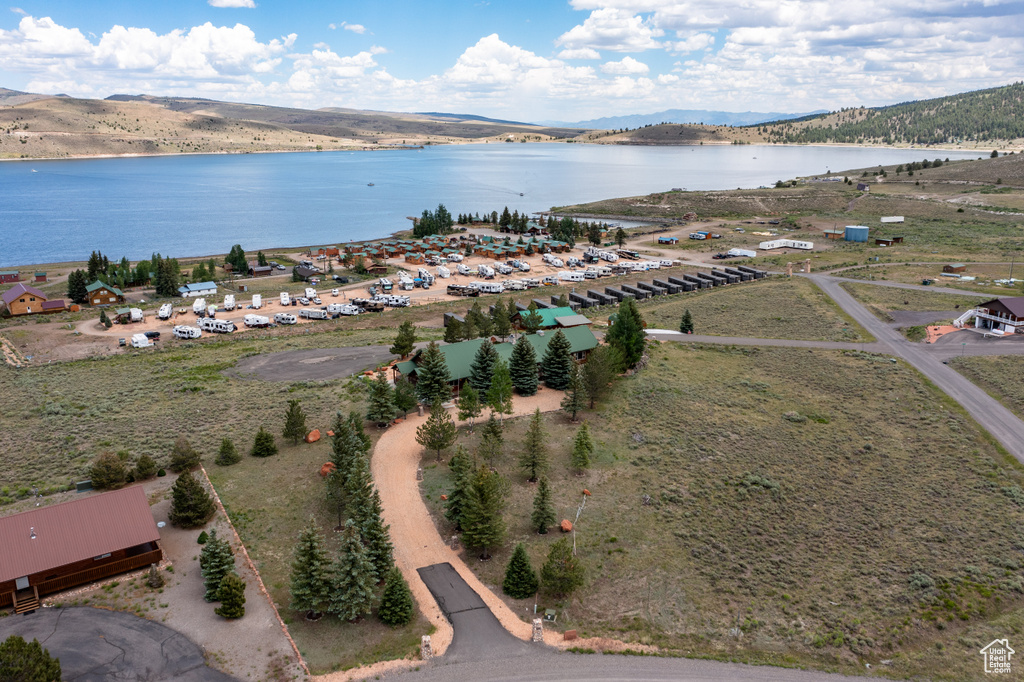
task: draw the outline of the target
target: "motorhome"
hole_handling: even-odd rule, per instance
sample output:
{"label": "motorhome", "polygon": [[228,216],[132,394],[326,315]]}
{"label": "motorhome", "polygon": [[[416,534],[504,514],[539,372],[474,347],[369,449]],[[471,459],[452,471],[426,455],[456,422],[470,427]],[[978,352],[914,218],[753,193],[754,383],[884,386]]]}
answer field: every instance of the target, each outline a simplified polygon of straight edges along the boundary
{"label": "motorhome", "polygon": [[315,288],[307,287],[306,286],[304,294],[307,299],[312,299],[317,298],[318,294]]}
{"label": "motorhome", "polygon": [[430,271],[425,268],[420,267],[422,268],[418,268],[418,276],[423,282],[424,289],[425,288],[433,284],[435,280],[434,275]]}
{"label": "motorhome", "polygon": [[548,275],[541,279],[541,284],[545,286],[553,286],[558,284],[558,277],[554,275]]}
{"label": "motorhome", "polygon": [[270,324],[270,320],[268,317],[254,314],[246,314],[243,319],[243,323],[248,327],[255,327],[257,328],[266,327]]}
{"label": "motorhome", "polygon": [[181,339],[191,339],[200,338],[202,334],[202,330],[197,327],[179,325],[173,327],[172,332],[175,337]]}
{"label": "motorhome", "polygon": [[469,286],[476,288],[482,293],[492,294],[501,293],[505,290],[500,282],[480,281],[472,281]]}
{"label": "motorhome", "polygon": [[381,290],[385,292],[390,292],[393,288],[393,284],[390,279],[386,278],[380,278],[378,283]]}
{"label": "motorhome", "polygon": [[157,316],[158,316],[158,319],[165,320],[170,319],[173,314],[173,307],[170,303],[165,303],[159,308]]}

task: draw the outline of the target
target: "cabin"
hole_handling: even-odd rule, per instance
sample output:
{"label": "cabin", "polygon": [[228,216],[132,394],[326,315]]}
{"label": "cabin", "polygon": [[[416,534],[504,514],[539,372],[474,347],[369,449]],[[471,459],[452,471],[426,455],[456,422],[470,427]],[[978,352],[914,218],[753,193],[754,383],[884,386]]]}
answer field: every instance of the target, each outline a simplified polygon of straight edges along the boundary
{"label": "cabin", "polygon": [[28,612],[39,607],[39,597],[158,563],[162,560],[159,532],[150,510],[147,497],[141,485],[126,488],[38,508],[0,518],[0,544],[4,549],[0,554],[0,607],[14,606],[16,614]]}
{"label": "cabin", "polygon": [[44,271],[34,272],[34,283],[46,283],[48,280],[47,276],[47,272]]}
{"label": "cabin", "polygon": [[678,238],[669,236],[662,236],[658,238],[658,244],[669,245],[673,245],[678,244]]}
{"label": "cabin", "polygon": [[903,236],[894,236],[892,237],[880,237],[875,239],[875,244],[878,246],[892,246],[903,242]]}
{"label": "cabin", "polygon": [[857,189],[858,191],[869,192],[870,190],[870,186],[866,183],[858,183],[857,185]]}
{"label": "cabin", "polygon": [[320,248],[316,254],[321,255],[328,257],[326,258],[339,257],[340,255],[340,249],[331,247],[333,248]]}
{"label": "cabin", "polygon": [[17,271],[2,271],[0,274],[0,283],[9,283],[18,282],[20,279],[20,273]]}
{"label": "cabin", "polygon": [[60,312],[66,309],[67,305],[63,299],[50,300],[47,295],[35,288],[20,282],[3,293],[2,299],[11,316],[34,314],[42,314]]}
{"label": "cabin", "polygon": [[212,296],[217,294],[217,285],[212,281],[205,281],[189,284],[185,284],[177,289],[182,298],[199,297]]}
{"label": "cabin", "polygon": [[[441,345],[440,349],[448,368],[451,385],[458,389],[464,381],[470,377],[472,363],[479,348],[485,339],[479,338],[457,343]],[[570,342],[569,353],[575,360],[582,361],[599,343],[589,327],[581,325],[560,330]],[[525,336],[532,345],[539,365],[544,356],[548,344],[557,331],[549,330]],[[424,352],[421,348],[407,361],[397,363],[393,369],[396,381],[401,374],[405,376],[415,383],[417,366]],[[499,356],[507,363],[511,358],[514,343],[506,342],[493,344]]]}
{"label": "cabin", "polygon": [[1024,334],[1024,297],[1002,297],[979,304],[974,310],[975,328],[991,330],[1007,334],[1018,333]]}
{"label": "cabin", "polygon": [[247,266],[249,275],[253,277],[263,277],[272,275],[274,271],[273,267],[269,265],[261,265],[256,261],[248,261]]}
{"label": "cabin", "polygon": [[827,240],[841,240],[845,239],[846,232],[845,228],[827,228],[823,230],[823,234]]}
{"label": "cabin", "polygon": [[317,269],[301,265],[293,267],[293,273],[304,281],[308,281],[311,278],[318,277],[321,273]]}
{"label": "cabin", "polygon": [[104,306],[126,301],[122,291],[115,287],[108,285],[98,280],[86,286],[88,298],[88,303],[93,306]]}
{"label": "cabin", "polygon": [[942,268],[943,273],[953,273],[953,274],[965,272],[967,267],[962,263],[952,263],[946,265]]}
{"label": "cabin", "polygon": [[[584,316],[578,315],[570,306],[539,309],[535,313],[541,318],[539,329],[547,329],[573,327],[583,325],[588,326],[593,323]],[[529,313],[528,310],[521,310],[513,317],[512,322],[517,328],[522,328],[522,318]]]}

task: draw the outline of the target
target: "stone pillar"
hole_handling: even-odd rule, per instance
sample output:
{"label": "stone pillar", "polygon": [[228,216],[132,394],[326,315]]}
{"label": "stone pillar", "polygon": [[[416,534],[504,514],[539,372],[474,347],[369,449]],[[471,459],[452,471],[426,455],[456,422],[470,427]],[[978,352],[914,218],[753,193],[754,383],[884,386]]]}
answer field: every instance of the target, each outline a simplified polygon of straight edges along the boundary
{"label": "stone pillar", "polygon": [[532,622],[532,642],[543,642],[543,626],[541,618],[534,618]]}
{"label": "stone pillar", "polygon": [[811,271],[811,260],[807,258],[804,262],[803,267],[803,272],[809,274]]}
{"label": "stone pillar", "polygon": [[793,263],[789,262],[786,265],[786,273],[787,277],[792,277],[793,271]]}
{"label": "stone pillar", "polygon": [[421,659],[425,661],[431,659],[433,656],[430,635],[423,635],[421,638]]}
{"label": "stone pillar", "polygon": [[452,535],[450,541],[450,548],[455,551],[459,551],[459,539],[457,535]]}
{"label": "stone pillar", "polygon": [[421,403],[417,406],[418,408],[418,416],[424,416],[425,412],[424,411],[424,407]]}

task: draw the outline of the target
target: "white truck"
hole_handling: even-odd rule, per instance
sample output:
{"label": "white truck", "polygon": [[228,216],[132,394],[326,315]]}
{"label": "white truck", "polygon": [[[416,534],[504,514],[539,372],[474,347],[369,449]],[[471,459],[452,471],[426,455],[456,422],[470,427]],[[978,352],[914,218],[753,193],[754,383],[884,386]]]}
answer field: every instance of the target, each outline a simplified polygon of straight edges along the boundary
{"label": "white truck", "polygon": [[225,320],[219,320],[207,317],[200,319],[198,324],[201,330],[216,333],[229,333],[234,332],[236,328],[233,322]]}
{"label": "white truck", "polygon": [[328,319],[329,316],[326,310],[314,308],[303,308],[299,310],[299,316],[308,319]]}
{"label": "white truck", "polygon": [[206,303],[204,298],[197,298],[193,304],[193,310],[194,314],[199,315],[203,315],[206,309]]}
{"label": "white truck", "polygon": [[349,304],[344,304],[332,303],[327,305],[327,313],[334,315],[357,315],[363,311],[357,306]]}
{"label": "white truck", "polygon": [[259,294],[254,294],[252,300],[252,305],[251,303],[253,309],[261,309],[263,304],[262,303],[262,296]]}
{"label": "white truck", "polygon": [[235,309],[236,305],[235,298],[233,294],[229,294],[225,296],[223,306],[225,311],[231,311]]}
{"label": "white truck", "polygon": [[173,314],[173,307],[170,303],[165,303],[159,308],[157,316],[161,320],[165,320],[170,319]]}
{"label": "white truck", "polygon": [[292,325],[297,324],[297,320],[295,316],[291,314],[287,313],[277,313],[274,317],[275,323],[288,325]]}
{"label": "white truck", "polygon": [[437,267],[437,276],[443,278],[449,278],[451,274],[450,270],[446,267],[442,265]]}
{"label": "white truck", "polygon": [[172,332],[175,337],[181,339],[194,339],[202,337],[202,330],[197,327],[182,325],[173,326]]}
{"label": "white truck", "polygon": [[133,348],[144,348],[154,345],[152,341],[143,333],[132,334],[130,343]]}
{"label": "white truck", "polygon": [[246,314],[243,319],[245,326],[250,327],[260,328],[269,326],[270,320],[268,317],[254,314]]}
{"label": "white truck", "polygon": [[144,320],[144,315],[142,310],[138,308],[130,308],[129,313],[130,319],[132,323],[141,322]]}
{"label": "white truck", "polygon": [[283,306],[287,306],[291,305],[290,296],[288,292],[280,292],[280,304]]}

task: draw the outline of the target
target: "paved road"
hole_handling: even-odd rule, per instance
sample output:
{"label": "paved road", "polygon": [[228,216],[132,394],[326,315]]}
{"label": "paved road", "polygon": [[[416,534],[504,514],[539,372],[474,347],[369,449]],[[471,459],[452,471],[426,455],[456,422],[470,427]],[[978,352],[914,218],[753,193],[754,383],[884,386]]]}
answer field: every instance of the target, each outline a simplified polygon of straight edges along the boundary
{"label": "paved road", "polygon": [[202,650],[185,636],[159,623],[125,613],[82,607],[70,608],[45,608],[24,616],[16,615],[0,619],[0,641],[15,633],[30,641],[35,638],[54,656],[60,658],[63,680],[69,682],[101,682],[111,680],[150,682],[169,680],[185,682],[230,682],[234,678],[207,667]]}
{"label": "paved road", "polygon": [[941,356],[930,352],[927,346],[910,342],[896,331],[876,318],[839,285],[837,278],[814,274],[805,276],[813,281],[847,313],[872,334],[893,355],[903,358],[967,410],[975,420],[1003,445],[1016,458],[1024,464],[1024,423],[1001,404],[961,375],[941,362]]}
{"label": "paved road", "polygon": [[394,672],[384,677],[419,682],[462,682],[466,680],[514,680],[527,682],[545,680],[600,680],[613,681],[654,680],[770,682],[835,682],[859,679],[831,674],[679,658],[664,658],[600,655],[585,655],[562,652],[545,645],[524,642],[508,633],[479,596],[470,588],[451,564],[443,563],[420,568],[418,572],[454,628],[454,638],[446,654],[421,667],[420,671]]}

